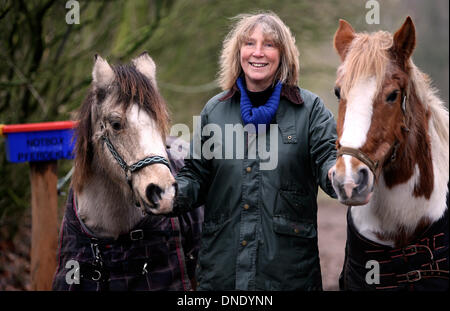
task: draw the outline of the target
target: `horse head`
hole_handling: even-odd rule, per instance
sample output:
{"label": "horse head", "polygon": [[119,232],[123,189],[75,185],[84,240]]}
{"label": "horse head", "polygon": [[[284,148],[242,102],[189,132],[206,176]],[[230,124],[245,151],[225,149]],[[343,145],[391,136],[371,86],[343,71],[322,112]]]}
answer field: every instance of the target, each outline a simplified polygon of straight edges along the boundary
{"label": "horse head", "polygon": [[166,106],[158,91],[155,76],[155,64],[148,53],[144,53],[132,60],[132,64],[124,65],[110,66],[106,60],[96,55],[92,73],[93,81],[87,98],[80,109],[76,145],[75,170],[73,180],[75,191],[81,192],[85,183],[94,174],[104,176],[107,181],[105,186],[115,187],[126,196],[133,197],[136,204],[141,206],[144,211],[156,214],[170,212],[176,191],[176,185],[175,180],[170,170],[165,147],[165,138],[168,131],[169,117]]}
{"label": "horse head", "polygon": [[[409,131],[408,111],[408,97],[413,96],[410,91],[410,58],[415,46],[415,27],[409,16],[393,37],[389,32],[380,31],[372,34],[362,33],[356,33],[348,22],[341,20],[334,37],[334,46],[343,62],[337,72],[335,93],[339,101],[339,107],[337,125],[338,138],[336,145],[338,152],[338,157],[335,165],[330,172],[333,186],[341,203],[349,205],[363,205],[369,201],[375,185],[381,174],[398,156],[397,149],[403,146]],[[425,118],[416,120],[418,122],[427,122]]]}

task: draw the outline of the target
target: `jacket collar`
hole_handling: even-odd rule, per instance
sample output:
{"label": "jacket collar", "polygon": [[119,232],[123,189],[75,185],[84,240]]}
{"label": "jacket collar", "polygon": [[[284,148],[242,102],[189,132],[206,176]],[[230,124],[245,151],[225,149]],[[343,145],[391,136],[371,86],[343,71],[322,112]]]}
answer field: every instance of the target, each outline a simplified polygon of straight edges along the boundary
{"label": "jacket collar", "polygon": [[[292,86],[284,84],[283,84],[281,92],[281,97],[283,97],[287,99],[293,103],[298,105],[303,104],[303,100],[301,97],[300,92],[297,86]],[[218,100],[223,101],[233,97],[236,93],[240,94],[240,91],[236,83],[235,83],[231,89],[221,98]]]}

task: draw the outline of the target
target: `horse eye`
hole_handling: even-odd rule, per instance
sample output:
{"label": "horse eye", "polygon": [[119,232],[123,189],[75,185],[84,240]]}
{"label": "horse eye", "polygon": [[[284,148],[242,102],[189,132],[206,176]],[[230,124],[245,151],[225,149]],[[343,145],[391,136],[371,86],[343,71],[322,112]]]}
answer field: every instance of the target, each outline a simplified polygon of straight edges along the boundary
{"label": "horse eye", "polygon": [[336,96],[339,101],[340,99],[340,89],[339,87],[335,87],[334,90],[335,96]]}
{"label": "horse eye", "polygon": [[112,121],[110,122],[111,124],[111,128],[112,126],[113,130],[118,131],[122,129],[122,126],[120,122],[116,121]]}
{"label": "horse eye", "polygon": [[386,101],[390,102],[394,102],[397,98],[398,92],[397,90],[391,93],[387,96]]}

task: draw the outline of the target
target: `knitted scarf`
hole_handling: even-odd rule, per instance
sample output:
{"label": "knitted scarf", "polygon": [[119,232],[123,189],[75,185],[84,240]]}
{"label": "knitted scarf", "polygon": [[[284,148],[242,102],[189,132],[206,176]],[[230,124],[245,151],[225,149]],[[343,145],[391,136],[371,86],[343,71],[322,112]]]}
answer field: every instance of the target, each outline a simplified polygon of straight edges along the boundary
{"label": "knitted scarf", "polygon": [[254,107],[251,102],[242,81],[241,76],[237,80],[237,84],[240,90],[241,94],[240,106],[242,119],[244,121],[244,125],[251,123],[255,125],[257,132],[258,130],[258,124],[262,124],[269,125],[275,114],[278,108],[280,97],[282,85],[280,82],[277,83],[271,96],[265,104],[258,107]]}

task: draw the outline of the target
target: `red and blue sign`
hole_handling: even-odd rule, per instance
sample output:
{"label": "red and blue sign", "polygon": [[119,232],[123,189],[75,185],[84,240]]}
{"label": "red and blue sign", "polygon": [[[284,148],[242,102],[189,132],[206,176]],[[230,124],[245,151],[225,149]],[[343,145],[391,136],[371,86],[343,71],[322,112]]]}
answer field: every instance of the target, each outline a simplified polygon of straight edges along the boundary
{"label": "red and blue sign", "polygon": [[74,135],[74,129],[77,123],[73,121],[58,121],[56,122],[51,122],[28,124],[4,125],[0,125],[0,134],[6,135],[6,146],[7,160],[14,163],[48,161],[63,159],[74,159],[73,151],[75,142]]}

